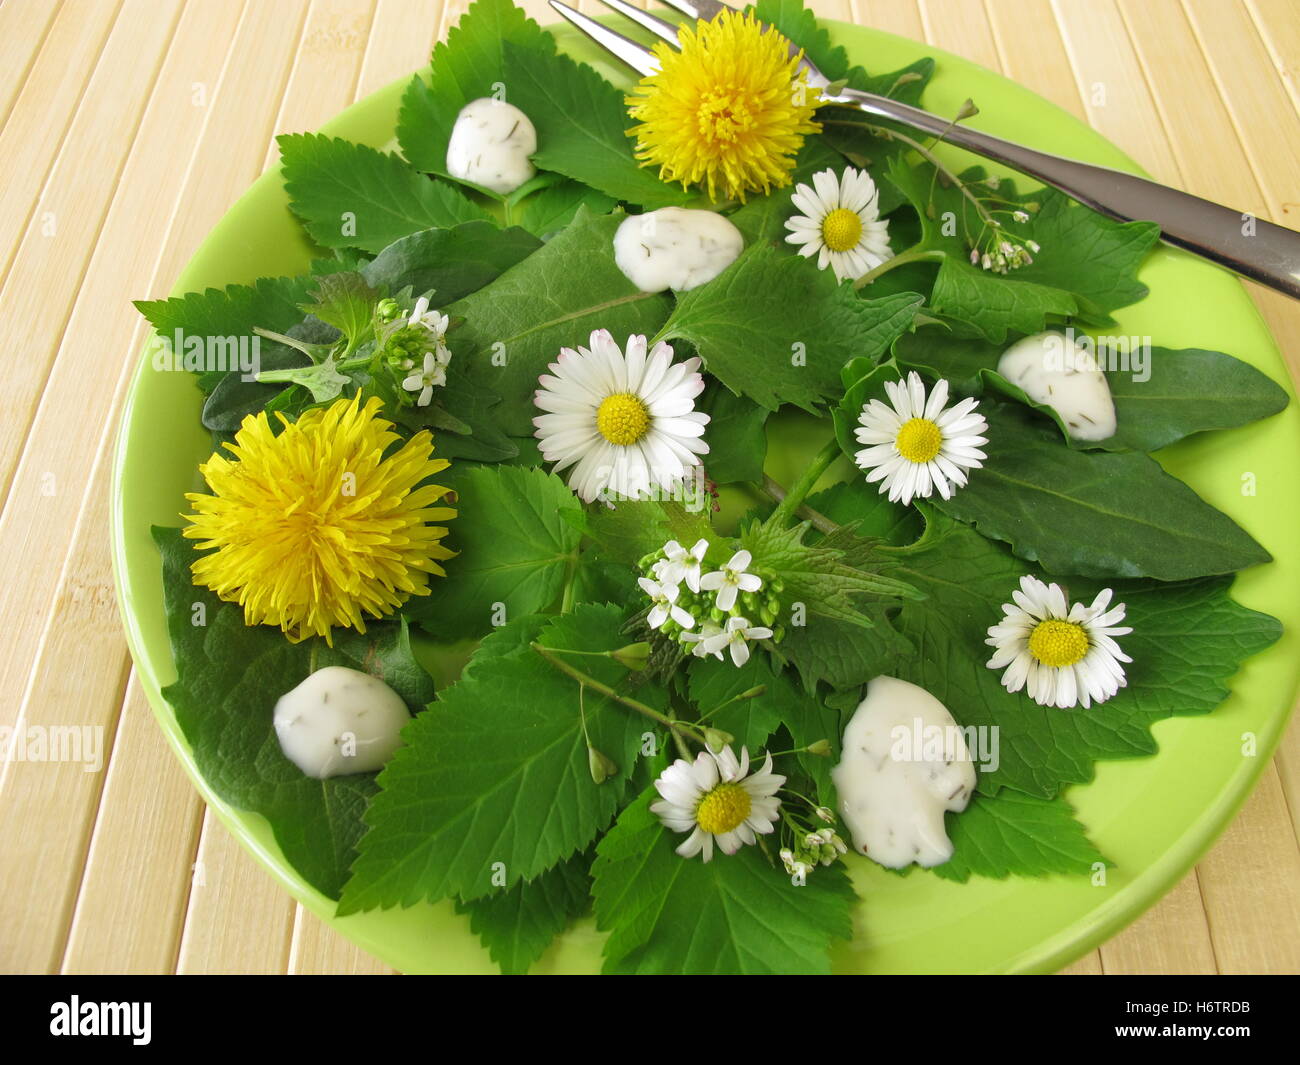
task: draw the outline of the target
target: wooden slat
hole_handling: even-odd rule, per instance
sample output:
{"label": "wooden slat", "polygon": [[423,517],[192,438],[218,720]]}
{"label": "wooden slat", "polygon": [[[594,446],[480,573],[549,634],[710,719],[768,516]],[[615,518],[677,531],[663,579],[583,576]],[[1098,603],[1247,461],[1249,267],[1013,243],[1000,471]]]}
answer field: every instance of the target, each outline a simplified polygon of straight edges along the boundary
{"label": "wooden slat", "polygon": [[380,962],[353,944],[299,905],[296,914],[287,969],[289,973],[299,975],[324,974],[360,975],[395,975],[397,971]]}
{"label": "wooden slat", "polygon": [[1294,931],[1300,928],[1300,852],[1295,845],[1294,836],[1278,829],[1289,825],[1289,817],[1276,768],[1270,764],[1240,815],[1234,820],[1217,845],[1199,864],[1201,891],[1220,973],[1229,974],[1255,973],[1274,974],[1295,974],[1300,971],[1300,944]]}
{"label": "wooden slat", "polygon": [[284,974],[287,969],[297,903],[274,884],[249,853],[236,843],[211,812],[206,810],[176,969],[179,974]]}
{"label": "wooden slat", "polygon": [[155,973],[172,971],[178,955],[204,806],[166,741],[137,682],[129,684],[69,937],[61,968],[64,973]]}
{"label": "wooden slat", "polygon": [[[315,130],[353,102],[364,56],[364,46],[374,15],[374,0],[312,0],[274,129],[276,133],[289,133]],[[268,150],[264,166],[268,167],[278,161],[279,151],[273,141]]]}
{"label": "wooden slat", "polygon": [[67,0],[58,12],[14,104],[0,136],[0,158],[5,162],[5,181],[0,186],[0,281],[5,280],[52,164],[115,21],[118,3],[101,0]]}
{"label": "wooden slat", "polygon": [[930,43],[992,69],[999,69],[1000,61],[989,20],[982,4],[974,4],[961,0],[918,0],[926,40]]}
{"label": "wooden slat", "polygon": [[26,81],[60,6],[59,0],[14,0],[0,6],[0,126],[4,125],[20,90]]}
{"label": "wooden slat", "polygon": [[854,22],[901,36],[919,40],[924,38],[924,28],[917,0],[852,0],[851,7]]}
{"label": "wooden slat", "polygon": [[437,33],[437,20],[430,17],[430,5],[424,0],[379,0],[368,38],[357,91],[358,98],[362,98],[396,79],[427,65]]}
{"label": "wooden slat", "polygon": [[1177,887],[1132,925],[1105,943],[1099,953],[1104,972],[1111,975],[1157,973],[1174,975],[1195,974],[1213,974],[1217,971],[1207,915],[1203,904],[1197,871],[1192,870]]}
{"label": "wooden slat", "polygon": [[1300,113],[1300,15],[1296,9],[1295,0],[1245,0],[1245,6],[1255,24],[1260,37],[1267,49],[1276,70],[1296,109]]}
{"label": "wooden slat", "polygon": [[1100,952],[1095,950],[1080,958],[1060,971],[1059,975],[1104,975]]}
{"label": "wooden slat", "polygon": [[[1077,84],[1074,80],[1064,42],[1050,0],[985,0],[1002,73],[1050,100],[1065,110],[1081,118],[1086,117]],[[1026,40],[1033,40],[1033,47],[1023,46]]]}

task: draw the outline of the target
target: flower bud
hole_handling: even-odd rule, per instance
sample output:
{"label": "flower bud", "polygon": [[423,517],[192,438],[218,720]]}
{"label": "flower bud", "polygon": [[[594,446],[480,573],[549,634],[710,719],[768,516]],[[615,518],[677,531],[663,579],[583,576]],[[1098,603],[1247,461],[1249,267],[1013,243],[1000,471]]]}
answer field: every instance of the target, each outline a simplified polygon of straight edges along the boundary
{"label": "flower bud", "polygon": [[717,753],[721,752],[723,748],[734,741],[734,736],[727,732],[711,727],[706,727],[703,732],[705,742],[710,751]]}
{"label": "flower bud", "polygon": [[820,757],[829,757],[832,753],[830,742],[826,739],[821,739],[809,745],[806,749],[806,753]]}
{"label": "flower bud", "polygon": [[627,645],[617,650],[610,652],[610,657],[629,669],[639,671],[645,669],[651,652],[651,644],[643,641]]}
{"label": "flower bud", "polygon": [[594,747],[588,747],[589,761],[589,770],[594,783],[601,784],[607,779],[618,774],[617,766],[605,755]]}

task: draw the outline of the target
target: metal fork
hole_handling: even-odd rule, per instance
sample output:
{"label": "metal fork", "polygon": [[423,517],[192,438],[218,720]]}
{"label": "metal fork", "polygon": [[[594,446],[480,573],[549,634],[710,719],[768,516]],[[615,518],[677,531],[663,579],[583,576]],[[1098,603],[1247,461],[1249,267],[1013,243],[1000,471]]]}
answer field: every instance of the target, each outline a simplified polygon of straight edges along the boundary
{"label": "metal fork", "polygon": [[[957,124],[921,109],[882,96],[846,88],[828,92],[829,80],[805,56],[799,64],[824,103],[850,107],[901,123],[1009,167],[1056,188],[1091,209],[1120,221],[1145,220],[1159,224],[1163,240],[1300,300],[1300,233],[1172,188],[1116,170],[1046,153]],[[590,38],[643,76],[657,72],[658,61],[650,50],[556,0],[548,0],[553,8]],[[676,48],[678,27],[620,0],[600,1]],[[718,0],[664,0],[690,18],[710,20],[729,7]]]}

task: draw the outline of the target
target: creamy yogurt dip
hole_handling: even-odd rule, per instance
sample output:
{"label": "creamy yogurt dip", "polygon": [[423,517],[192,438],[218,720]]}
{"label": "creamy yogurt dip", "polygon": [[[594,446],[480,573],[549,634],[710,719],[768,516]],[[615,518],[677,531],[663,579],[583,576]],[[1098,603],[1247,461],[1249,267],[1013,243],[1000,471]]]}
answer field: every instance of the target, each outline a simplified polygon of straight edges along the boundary
{"label": "creamy yogurt dip", "polygon": [[728,219],[713,211],[668,207],[637,216],[630,216],[619,226],[614,238],[615,261],[626,277],[643,292],[686,291],[715,278],[737,259],[744,247],[742,234]]}
{"label": "creamy yogurt dip", "polygon": [[400,743],[400,731],[411,717],[404,701],[393,689],[373,676],[346,667],[332,666],[317,670],[277,701],[272,722],[283,753],[307,776],[318,779],[381,769]]}
{"label": "creamy yogurt dip", "polygon": [[1027,337],[1008,348],[1001,356],[997,369],[1002,376],[1019,387],[1034,401],[1054,409],[1063,421],[1070,436],[1081,441],[1096,442],[1114,435],[1117,423],[1113,400],[1107,380],[1094,355],[1080,346],[1071,338],[1059,332],[1047,331]]}
{"label": "creamy yogurt dip", "polygon": [[528,117],[514,105],[488,97],[474,100],[461,109],[454,124],[448,145],[446,159],[447,174],[504,195],[520,187],[535,176],[536,171],[529,158],[537,149],[536,131]]}
{"label": "creamy yogurt dip", "polygon": [[[946,833],[944,817],[946,811],[960,812],[968,806],[976,781],[976,772],[960,729],[944,705],[921,687],[884,675],[871,681],[865,696],[845,728],[841,761],[831,772],[839,796],[840,814],[852,837],[855,850],[888,868],[901,868],[913,862],[926,867],[942,864],[952,857],[953,846]],[[943,744],[920,742],[938,735],[930,730],[941,729]]]}

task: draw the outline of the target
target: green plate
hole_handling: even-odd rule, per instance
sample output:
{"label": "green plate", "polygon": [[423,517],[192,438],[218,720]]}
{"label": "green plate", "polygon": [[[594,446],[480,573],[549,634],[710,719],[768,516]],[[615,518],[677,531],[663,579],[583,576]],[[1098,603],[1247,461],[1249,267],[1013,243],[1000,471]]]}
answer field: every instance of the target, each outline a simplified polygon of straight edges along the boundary
{"label": "green plate", "polygon": [[[1069,797],[1101,850],[1116,863],[1103,884],[1067,878],[983,880],[957,885],[923,874],[899,878],[862,859],[850,863],[862,902],[854,940],[836,949],[835,967],[842,972],[1047,972],[1061,967],[1123,928],[1179,881],[1236,813],[1274,750],[1296,696],[1300,615],[1300,491],[1300,412],[1293,401],[1284,413],[1253,426],[1185,441],[1160,455],[1166,466],[1245,527],[1274,554],[1276,562],[1240,576],[1233,593],[1243,604],[1282,618],[1287,633],[1275,647],[1248,662],[1234,680],[1232,697],[1210,717],[1169,719],[1154,726],[1161,752],[1155,757],[1099,764],[1094,783],[1069,789]],[[194,760],[160,689],[176,677],[165,628],[159,557],[148,533],[151,524],[178,525],[183,493],[201,486],[195,467],[211,450],[200,421],[201,396],[189,374],[156,372],[143,360],[130,390],[114,461],[112,544],[117,588],[136,671],[164,732],[199,790],[220,819],[294,897],[361,947],[404,972],[494,972],[486,952],[448,902],[335,919],[332,903],[307,886],[284,859],[265,820],[222,803],[195,770]],[[877,71],[899,68],[927,54],[940,65],[925,97],[928,108],[951,115],[971,96],[982,110],[970,124],[1048,150],[1140,173],[1135,164],[1088,126],[1011,81],[937,49],[865,28],[829,23],[833,35],[858,63]],[[1218,348],[1249,362],[1291,388],[1284,364],[1256,309],[1234,276],[1192,257],[1161,246],[1141,271],[1151,295],[1117,315],[1121,334],[1149,335],[1161,346]],[[307,269],[311,249],[290,213],[277,170],[263,175],[213,230],[176,283],[175,294]],[[322,131],[382,147],[391,140],[404,77],[337,116]],[[562,937],[534,969],[544,972],[598,971],[602,938],[586,918]],[[566,50],[619,81],[625,77],[592,46],[567,29],[556,32]],[[768,472],[787,480],[803,458],[797,444],[773,449]],[[1242,753],[1252,735],[1254,756]]]}

